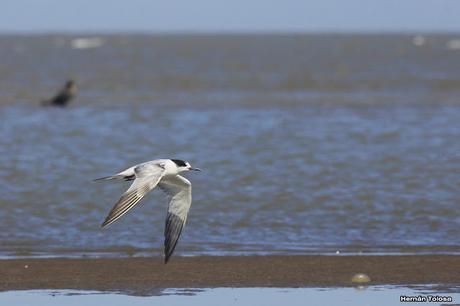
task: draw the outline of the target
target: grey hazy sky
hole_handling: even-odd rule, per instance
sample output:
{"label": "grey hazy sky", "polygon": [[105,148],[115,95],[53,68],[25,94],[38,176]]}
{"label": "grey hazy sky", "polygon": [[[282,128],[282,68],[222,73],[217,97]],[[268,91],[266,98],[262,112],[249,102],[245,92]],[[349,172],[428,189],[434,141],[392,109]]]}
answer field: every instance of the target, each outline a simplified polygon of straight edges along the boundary
{"label": "grey hazy sky", "polygon": [[460,31],[460,0],[226,0],[171,0],[167,1],[147,0],[6,0],[0,0],[0,32],[65,32],[70,31],[89,32],[117,32],[121,31],[164,32],[218,32],[222,31],[241,32],[275,31],[288,32],[321,31],[403,31],[416,32],[439,31]]}

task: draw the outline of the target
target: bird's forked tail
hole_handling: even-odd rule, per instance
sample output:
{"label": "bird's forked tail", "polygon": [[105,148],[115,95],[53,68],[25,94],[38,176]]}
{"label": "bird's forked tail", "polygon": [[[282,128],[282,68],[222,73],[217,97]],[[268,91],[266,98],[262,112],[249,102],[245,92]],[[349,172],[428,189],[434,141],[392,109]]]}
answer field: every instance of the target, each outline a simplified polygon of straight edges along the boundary
{"label": "bird's forked tail", "polygon": [[109,180],[122,179],[125,177],[122,175],[114,175],[112,176],[108,176],[95,179],[92,181],[98,181]]}

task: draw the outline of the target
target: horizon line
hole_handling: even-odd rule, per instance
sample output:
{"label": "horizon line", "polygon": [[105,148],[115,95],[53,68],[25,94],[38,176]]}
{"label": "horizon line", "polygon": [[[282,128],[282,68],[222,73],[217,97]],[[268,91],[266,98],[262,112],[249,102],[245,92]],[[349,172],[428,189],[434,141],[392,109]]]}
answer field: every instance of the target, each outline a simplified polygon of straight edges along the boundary
{"label": "horizon line", "polygon": [[460,30],[417,30],[413,29],[401,30],[347,30],[325,29],[323,30],[235,30],[217,30],[213,31],[203,30],[171,30],[165,31],[143,30],[39,30],[35,31],[31,30],[24,31],[20,30],[10,30],[4,31],[0,30],[0,35],[5,36],[9,35],[28,36],[63,35],[67,35],[71,36],[78,35],[129,35],[164,36],[168,35],[175,36],[237,36],[272,35],[324,35],[460,35]]}

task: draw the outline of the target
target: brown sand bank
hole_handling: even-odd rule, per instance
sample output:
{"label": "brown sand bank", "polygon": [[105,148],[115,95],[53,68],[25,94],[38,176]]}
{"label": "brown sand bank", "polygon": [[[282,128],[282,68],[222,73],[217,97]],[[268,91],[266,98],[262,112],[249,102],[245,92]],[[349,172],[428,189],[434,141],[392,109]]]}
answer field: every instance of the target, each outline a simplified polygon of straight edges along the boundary
{"label": "brown sand bank", "polygon": [[147,292],[156,288],[251,287],[272,287],[353,286],[349,279],[356,273],[366,273],[371,279],[371,284],[460,284],[460,256],[440,255],[419,256],[266,256],[212,257],[208,256],[194,257],[175,257],[165,266],[160,258],[60,259],[24,259],[0,260],[0,290],[41,289],[72,289]]}

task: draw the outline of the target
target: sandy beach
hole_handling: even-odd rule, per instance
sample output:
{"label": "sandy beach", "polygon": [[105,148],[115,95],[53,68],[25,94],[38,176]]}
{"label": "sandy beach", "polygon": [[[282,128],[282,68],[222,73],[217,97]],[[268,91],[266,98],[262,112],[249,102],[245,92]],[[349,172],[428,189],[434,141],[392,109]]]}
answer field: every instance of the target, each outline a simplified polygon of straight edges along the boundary
{"label": "sandy beach", "polygon": [[320,287],[353,286],[350,279],[355,273],[366,273],[371,279],[370,285],[385,284],[447,284],[451,285],[460,284],[460,275],[455,267],[460,267],[460,256],[440,255],[422,255],[418,256],[267,256],[213,257],[209,256],[193,257],[177,257],[165,266],[160,258],[69,259],[13,259],[0,261],[0,290],[47,289],[67,289],[113,291],[145,293],[161,288],[204,288],[227,287]]}

